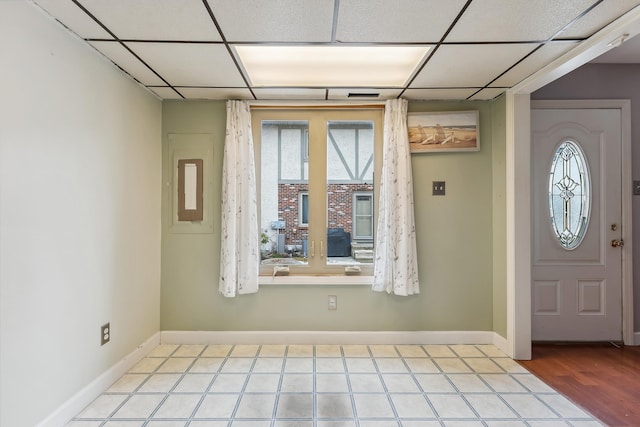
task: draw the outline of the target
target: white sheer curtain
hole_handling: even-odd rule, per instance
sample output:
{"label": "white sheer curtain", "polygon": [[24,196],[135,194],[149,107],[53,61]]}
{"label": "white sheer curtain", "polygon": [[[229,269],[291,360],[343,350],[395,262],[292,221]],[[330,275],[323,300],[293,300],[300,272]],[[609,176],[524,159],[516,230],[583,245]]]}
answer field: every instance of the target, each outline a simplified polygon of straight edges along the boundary
{"label": "white sheer curtain", "polygon": [[385,110],[382,170],[380,187],[379,208],[375,250],[373,290],[386,292],[404,296],[419,294],[419,287],[415,231],[411,160],[407,129],[407,101],[403,99],[386,100]]}
{"label": "white sheer curtain", "polygon": [[223,162],[220,275],[219,286],[220,293],[226,297],[234,297],[238,294],[254,293],[258,291],[258,272],[260,259],[259,244],[259,231],[257,215],[257,202],[255,169],[250,110],[248,101],[227,101],[227,120]]}

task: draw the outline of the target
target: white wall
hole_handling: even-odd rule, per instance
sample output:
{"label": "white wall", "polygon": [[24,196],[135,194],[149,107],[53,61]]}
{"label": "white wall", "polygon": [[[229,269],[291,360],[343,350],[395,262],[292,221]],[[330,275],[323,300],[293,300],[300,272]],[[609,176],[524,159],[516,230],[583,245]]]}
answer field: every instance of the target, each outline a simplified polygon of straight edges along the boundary
{"label": "white wall", "polygon": [[[0,425],[8,427],[34,426],[159,330],[160,287],[161,103],[29,2],[22,0],[1,0],[0,9],[0,240]],[[112,341],[101,348],[99,337],[100,324],[111,322]]]}

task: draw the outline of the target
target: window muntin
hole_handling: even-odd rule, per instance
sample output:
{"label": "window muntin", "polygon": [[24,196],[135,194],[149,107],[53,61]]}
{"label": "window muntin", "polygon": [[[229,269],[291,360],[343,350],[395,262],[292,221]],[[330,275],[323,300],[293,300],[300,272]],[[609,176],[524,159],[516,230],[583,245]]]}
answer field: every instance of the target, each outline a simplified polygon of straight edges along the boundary
{"label": "window muntin", "polygon": [[[372,274],[373,234],[356,238],[353,227],[359,224],[360,230],[368,227],[367,220],[373,224],[373,216],[364,209],[355,220],[355,193],[370,194],[371,213],[375,210],[373,195],[377,188],[375,169],[380,169],[383,109],[346,109],[342,110],[308,109],[281,110],[256,108],[252,112],[255,149],[260,178],[259,189],[259,202],[262,233],[268,235],[271,245],[263,245],[263,257],[260,274],[272,275],[273,265],[288,264],[291,274],[320,274],[343,275],[345,265],[362,264],[362,274]],[[369,253],[364,261],[352,259],[352,245],[367,239]],[[338,206],[333,202],[331,193],[345,192],[349,201],[341,200]],[[341,222],[331,222],[329,211],[344,210]],[[335,240],[342,241],[341,252],[335,253]],[[271,227],[272,222],[284,227],[276,230]]]}
{"label": "window muntin", "polygon": [[567,140],[561,143],[554,154],[549,174],[548,197],[551,225],[559,244],[566,250],[572,250],[578,247],[584,238],[588,226],[590,211],[590,180],[587,161],[583,151],[577,142]]}

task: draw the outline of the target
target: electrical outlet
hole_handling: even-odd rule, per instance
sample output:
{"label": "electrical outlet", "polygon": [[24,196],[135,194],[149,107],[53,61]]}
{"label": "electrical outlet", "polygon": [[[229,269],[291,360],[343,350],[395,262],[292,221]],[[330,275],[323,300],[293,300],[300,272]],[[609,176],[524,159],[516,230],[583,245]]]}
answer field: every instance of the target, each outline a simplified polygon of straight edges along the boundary
{"label": "electrical outlet", "polygon": [[634,180],[633,183],[633,195],[640,195],[640,180]]}
{"label": "electrical outlet", "polygon": [[335,295],[329,295],[328,298],[328,310],[337,310],[337,296]]}
{"label": "electrical outlet", "polygon": [[107,323],[101,326],[101,346],[104,345],[110,341],[111,333],[110,327],[110,323]]}

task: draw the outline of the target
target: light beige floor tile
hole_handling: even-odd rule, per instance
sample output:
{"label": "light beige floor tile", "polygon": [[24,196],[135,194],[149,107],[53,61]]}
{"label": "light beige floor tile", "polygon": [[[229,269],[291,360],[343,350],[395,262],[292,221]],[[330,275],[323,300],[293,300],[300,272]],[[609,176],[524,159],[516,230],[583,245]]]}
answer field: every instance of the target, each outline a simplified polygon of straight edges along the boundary
{"label": "light beige floor tile", "polygon": [[477,373],[503,373],[504,371],[500,366],[495,363],[489,358],[463,358],[464,362],[469,366],[470,366],[473,371]]}
{"label": "light beige floor tile", "polygon": [[231,351],[232,347],[231,345],[209,345],[203,352],[200,357],[224,357],[228,356]]}
{"label": "light beige floor tile", "polygon": [[116,420],[112,420],[105,423],[103,427],[140,427],[144,425],[144,421],[134,421]]}
{"label": "light beige floor tile", "polygon": [[553,389],[532,374],[526,373],[528,374],[513,374],[513,378],[523,385],[525,388],[531,392],[538,393],[552,393],[555,391]]}
{"label": "light beige floor tile", "polygon": [[574,427],[607,427],[597,421],[572,421],[571,424]]}
{"label": "light beige floor tile", "polygon": [[165,344],[163,345],[159,345],[154,348],[148,355],[147,357],[168,357],[180,346],[176,345],[171,345]]}
{"label": "light beige floor tile", "polygon": [[317,345],[316,348],[316,357],[342,357],[341,347],[338,345]]}
{"label": "light beige floor tile", "polygon": [[467,400],[480,416],[484,418],[501,418],[505,419],[512,418],[517,418],[517,416],[499,397],[494,394],[469,394],[465,396]]}
{"label": "light beige floor tile", "polygon": [[129,419],[134,418],[145,418],[149,417],[162,401],[165,397],[165,394],[153,394],[149,395],[134,395],[114,414],[113,418],[125,418]]}
{"label": "light beige floor tile", "polygon": [[153,416],[155,418],[166,418],[170,419],[174,418],[181,419],[189,418],[191,416],[202,397],[201,395],[195,395],[191,394],[187,395],[173,394],[168,396]]}
{"label": "light beige floor tile", "polygon": [[444,393],[453,392],[457,391],[454,388],[444,375],[438,374],[416,374],[415,377],[423,391],[426,393]]}
{"label": "light beige floor tile", "polygon": [[495,420],[493,421],[485,421],[487,425],[487,427],[528,427],[526,426],[528,425],[521,421],[514,421],[516,420],[510,421]]}
{"label": "light beige floor tile", "polygon": [[316,394],[317,416],[319,418],[354,418],[351,399],[348,394]]}
{"label": "light beige floor tile", "polygon": [[430,357],[457,357],[455,353],[446,345],[424,345],[423,347],[424,349]]}
{"label": "light beige floor tile", "polygon": [[147,393],[152,392],[169,392],[177,383],[181,379],[181,374],[154,374],[140,387],[139,391]]}
{"label": "light beige floor tile", "polygon": [[129,396],[127,395],[101,395],[79,414],[77,418],[106,418],[116,410]]}
{"label": "light beige floor tile", "polygon": [[386,394],[374,394],[369,393],[365,394],[353,394],[357,416],[363,418],[395,418],[394,414]]}
{"label": "light beige floor tile", "polygon": [[[566,427],[570,425],[570,424],[564,421],[528,421],[528,424],[532,427]],[[571,425],[576,425],[577,424],[573,424]],[[595,426],[590,426],[593,427]]]}
{"label": "light beige floor tile", "polygon": [[299,393],[313,392],[313,374],[301,374],[293,373],[291,374],[283,374],[282,379],[280,391],[284,393],[287,392],[301,392]]}
{"label": "light beige floor tile", "polygon": [[158,368],[156,372],[161,373],[181,373],[185,372],[189,369],[191,365],[196,359],[194,358],[180,357],[182,358],[169,358]]}
{"label": "light beige floor tile", "polygon": [[129,393],[134,391],[143,381],[150,376],[147,374],[125,374],[108,389],[107,392],[114,393]]}
{"label": "light beige floor tile", "polygon": [[151,373],[155,371],[158,367],[164,363],[166,359],[162,358],[155,357],[153,358],[145,358],[138,362],[134,367],[129,370],[129,373]]}
{"label": "light beige floor tile", "polygon": [[269,420],[234,420],[231,425],[233,427],[270,427],[271,425],[271,421]]}
{"label": "light beige floor tile", "polygon": [[215,379],[210,389],[210,393],[237,393],[241,392],[244,386],[248,376],[247,374],[218,374]]}
{"label": "light beige floor tile", "polygon": [[239,394],[208,394],[203,400],[194,417],[195,418],[231,418],[233,412],[238,400],[239,400],[240,396]]}
{"label": "light beige floor tile", "polygon": [[349,376],[352,392],[372,392],[376,393],[380,392],[384,392],[384,387],[379,376],[376,374],[358,374],[354,375]]}
{"label": "light beige floor tile", "polygon": [[276,412],[276,418],[292,418],[313,419],[313,394],[281,394],[278,400]]}
{"label": "light beige floor tile", "polygon": [[469,420],[465,421],[459,421],[455,420],[451,421],[444,420],[443,423],[445,427],[484,427],[484,424],[480,421],[473,421]]}
{"label": "light beige floor tile", "polygon": [[316,372],[328,373],[331,372],[345,372],[344,361],[342,358],[325,357],[327,358],[316,358]]}
{"label": "light beige floor tile", "polygon": [[278,357],[283,358],[285,355],[287,347],[286,345],[262,345],[259,352],[258,357]]}
{"label": "light beige floor tile", "polygon": [[64,426],[66,427],[101,427],[103,421],[98,421],[78,420],[73,420],[71,421]]}
{"label": "light beige floor tile", "polygon": [[230,355],[232,357],[254,357],[258,354],[259,347],[258,345],[235,345]]}
{"label": "light beige floor tile", "polygon": [[433,360],[440,369],[445,373],[469,373],[473,371],[460,359],[454,358],[434,358]]}
{"label": "light beige floor tile", "polygon": [[214,378],[214,374],[186,374],[179,382],[173,392],[184,393],[201,393],[205,392],[213,380]]}
{"label": "light beige floor tile", "polygon": [[488,345],[477,345],[476,347],[482,351],[486,356],[491,357],[506,357],[506,354],[497,347],[494,345],[490,345],[486,344]]}
{"label": "light beige floor tile", "polygon": [[369,349],[372,355],[377,358],[388,357],[396,358],[399,357],[399,353],[398,353],[393,345],[370,345]]}
{"label": "light beige floor tile", "polygon": [[556,412],[560,414],[561,416],[566,418],[585,419],[591,418],[590,416],[563,396],[556,394],[552,395],[538,395],[538,398],[544,402]]}
{"label": "light beige floor tile", "polygon": [[355,421],[351,420],[320,420],[318,421],[317,422],[317,426],[320,427],[355,427]]}
{"label": "light beige floor tile", "polygon": [[255,359],[247,358],[228,358],[225,362],[221,368],[220,367],[220,372],[229,373],[233,372],[236,373],[248,373],[253,365]]}
{"label": "light beige floor tile", "polygon": [[505,357],[506,358],[493,358],[493,361],[504,369],[507,373],[529,373],[526,369],[513,360]]}
{"label": "light beige floor tile", "polygon": [[245,392],[260,392],[277,393],[280,380],[280,374],[252,374],[250,377],[246,387]]}
{"label": "light beige floor tile", "polygon": [[258,358],[256,361],[252,372],[273,373],[279,373],[282,371],[284,359],[275,357],[277,358]]}
{"label": "light beige floor tile", "polygon": [[453,350],[456,355],[463,358],[468,357],[484,357],[484,355],[479,349],[472,345],[449,345],[450,349]]}
{"label": "light beige floor tile", "polygon": [[528,391],[524,387],[510,376],[506,374],[482,374],[481,377],[493,390],[497,392],[508,393],[516,393],[518,392],[523,393]]}
{"label": "light beige floor tile", "polygon": [[382,378],[388,392],[393,393],[400,393],[404,392],[409,393],[420,393],[420,390],[418,386],[411,375],[407,374],[383,374]]}
{"label": "light beige floor tile", "polygon": [[198,357],[202,353],[205,348],[205,345],[182,345],[173,353],[172,357]]}
{"label": "light beige floor tile", "polygon": [[288,358],[293,357],[314,357],[314,349],[313,345],[288,345],[287,356]]}
{"label": "light beige floor tile", "polygon": [[475,374],[449,374],[447,376],[454,385],[456,389],[462,393],[492,392],[492,391],[485,382],[481,380],[479,376]]}
{"label": "light beige floor tile", "polygon": [[371,359],[365,358],[345,358],[346,363],[348,372],[353,373],[372,373],[377,372],[375,367]]}
{"label": "light beige floor tile", "polygon": [[228,421],[203,421],[193,420],[189,425],[189,427],[228,427]]}
{"label": "light beige floor tile", "polygon": [[318,374],[316,377],[316,391],[320,393],[321,392],[328,393],[348,393],[349,391],[346,375],[342,374]]}
{"label": "light beige floor tile", "polygon": [[312,373],[314,368],[314,362],[313,358],[307,357],[301,357],[293,358],[287,357],[285,364],[284,371],[288,373],[296,372],[297,373]]}
{"label": "light beige floor tile", "polygon": [[427,397],[432,404],[438,416],[442,418],[447,418],[460,419],[464,418],[475,419],[476,417],[472,410],[462,398],[458,395],[448,395],[444,394],[440,395],[436,394],[429,394]]}
{"label": "light beige floor tile", "polygon": [[394,420],[360,420],[359,423],[360,427],[398,427],[399,425],[398,421]]}
{"label": "light beige floor tile", "polygon": [[551,410],[534,396],[527,394],[501,394],[501,397],[523,418],[545,419],[546,418],[559,418]]}
{"label": "light beige floor tile", "polygon": [[416,345],[397,345],[396,348],[402,357],[409,358],[422,358],[429,357],[425,351],[422,346]]}
{"label": "light beige floor tile", "polygon": [[402,422],[402,426],[405,427],[442,427],[442,423],[441,425],[439,421],[423,421],[403,420]]}
{"label": "light beige floor tile", "polygon": [[404,361],[408,365],[410,370],[415,373],[441,373],[440,369],[434,364],[432,360],[422,357],[424,358],[405,358]]}
{"label": "light beige floor tile", "polygon": [[345,357],[370,357],[370,355],[367,345],[343,345],[342,350]]}
{"label": "light beige floor tile", "polygon": [[221,358],[207,358],[201,357],[197,359],[189,369],[189,372],[194,373],[210,373],[217,372],[220,368],[225,359]]}
{"label": "light beige floor tile", "polygon": [[422,394],[391,394],[391,399],[399,418],[435,418],[435,415],[428,402]]}
{"label": "light beige floor tile", "polygon": [[383,373],[407,373],[408,369],[401,358],[376,358],[375,362],[379,371]]}
{"label": "light beige floor tile", "polygon": [[303,421],[305,420],[298,420],[294,421],[288,420],[276,420],[274,424],[274,427],[313,427],[313,421],[311,420]]}
{"label": "light beige floor tile", "polygon": [[186,426],[187,421],[178,421],[158,420],[151,420],[147,425],[146,423],[146,427],[182,427]]}
{"label": "light beige floor tile", "polygon": [[245,393],[242,397],[234,418],[266,419],[271,419],[273,416],[273,412],[276,398],[276,394],[249,394]]}

